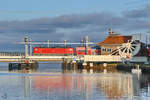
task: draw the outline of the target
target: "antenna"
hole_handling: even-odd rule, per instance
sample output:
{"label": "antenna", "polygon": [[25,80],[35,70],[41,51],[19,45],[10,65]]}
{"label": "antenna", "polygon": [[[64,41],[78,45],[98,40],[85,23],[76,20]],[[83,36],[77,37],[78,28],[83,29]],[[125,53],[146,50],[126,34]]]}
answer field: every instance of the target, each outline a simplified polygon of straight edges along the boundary
{"label": "antenna", "polygon": [[108,32],[110,36],[113,32],[112,33],[112,28],[113,27],[109,28],[109,32]]}
{"label": "antenna", "polygon": [[86,55],[88,55],[88,46],[89,40],[88,36],[85,37],[86,41]]}
{"label": "antenna", "polygon": [[118,34],[112,30],[112,26],[111,29],[110,27],[108,31],[109,35],[120,35]]}

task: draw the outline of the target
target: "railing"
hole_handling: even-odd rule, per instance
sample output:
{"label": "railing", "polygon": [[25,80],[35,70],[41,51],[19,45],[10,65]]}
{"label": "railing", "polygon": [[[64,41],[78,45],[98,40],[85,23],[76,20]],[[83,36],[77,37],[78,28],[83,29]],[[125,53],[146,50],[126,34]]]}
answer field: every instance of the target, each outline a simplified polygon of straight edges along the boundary
{"label": "railing", "polygon": [[[85,55],[81,56],[69,55],[49,55],[45,54],[44,56],[44,54],[40,55],[30,55],[26,57],[25,58],[25,53],[19,52],[0,52],[0,61],[18,61],[26,59],[28,59],[40,61],[49,61],[57,59],[70,59],[82,61],[87,62],[122,62],[122,60],[120,56],[110,55]],[[146,57],[134,57],[129,61],[132,62],[148,62],[148,58]]]}
{"label": "railing", "polygon": [[19,52],[0,52],[0,56],[25,56],[25,53]]}
{"label": "railing", "polygon": [[87,62],[121,62],[122,61],[120,56],[116,56],[104,55],[93,55],[95,56],[89,55],[85,55],[84,57],[84,61]]}
{"label": "railing", "polygon": [[74,56],[74,54],[58,54],[52,53],[54,54],[32,54],[32,56]]}

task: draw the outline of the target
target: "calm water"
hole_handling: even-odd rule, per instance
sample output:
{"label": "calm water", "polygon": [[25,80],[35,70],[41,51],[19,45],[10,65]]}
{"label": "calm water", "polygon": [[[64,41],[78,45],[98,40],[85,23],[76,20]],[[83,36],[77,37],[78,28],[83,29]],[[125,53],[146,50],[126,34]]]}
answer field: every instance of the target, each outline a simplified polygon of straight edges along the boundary
{"label": "calm water", "polygon": [[34,71],[28,71],[30,72],[24,71],[16,71],[8,72],[7,70],[7,66],[9,66],[5,63],[1,63],[0,68],[0,100],[150,100],[150,75],[144,75],[146,74],[139,75],[128,73],[123,72],[103,73],[96,73],[91,70],[90,71],[84,70],[77,71],[70,70],[62,71],[61,66],[62,65],[58,63],[56,64],[54,63],[50,64],[40,64],[38,70],[33,72]]}

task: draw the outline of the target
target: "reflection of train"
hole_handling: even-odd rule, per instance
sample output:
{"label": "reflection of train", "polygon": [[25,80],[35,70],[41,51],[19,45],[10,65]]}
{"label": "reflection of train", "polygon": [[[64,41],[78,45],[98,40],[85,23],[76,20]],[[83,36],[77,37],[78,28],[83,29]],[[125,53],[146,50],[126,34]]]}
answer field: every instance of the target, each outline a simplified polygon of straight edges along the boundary
{"label": "reflection of train", "polygon": [[[33,83],[34,81],[33,85],[35,89],[41,90],[45,90],[45,91],[49,89],[49,91],[60,90],[62,89],[63,91],[66,90],[72,90],[72,91],[76,89],[79,91],[83,92],[87,89],[84,88],[88,88],[89,92],[91,90],[92,82],[94,78],[90,76],[87,78],[88,77],[74,76],[61,76],[57,75],[59,76],[37,76],[33,77]],[[89,82],[87,83],[85,83],[85,80],[89,80]]]}
{"label": "reflection of train", "polygon": [[[130,74],[126,74],[126,75],[118,73],[114,73],[116,74],[111,74],[103,75],[100,77],[93,76],[89,75],[88,77],[83,75],[76,75],[78,76],[71,75],[67,75],[41,76],[34,76],[32,79],[34,90],[39,91],[50,93],[53,93],[57,95],[57,96],[61,96],[56,94],[58,93],[63,93],[63,96],[67,96],[71,93],[73,95],[69,95],[71,96],[78,95],[79,97],[81,96],[82,98],[83,99],[78,98],[78,100],[88,100],[89,97],[92,100],[91,98],[95,99],[100,97],[103,96],[109,100],[118,100],[129,99],[133,98],[134,94],[139,95],[139,88],[138,83],[136,77],[135,77]],[[93,94],[97,93],[96,94],[96,95]],[[93,98],[94,96],[96,98]],[[77,94],[82,94],[80,95]],[[52,95],[47,95],[50,96]],[[40,93],[42,92],[38,92]],[[84,97],[86,98],[83,98]]]}
{"label": "reflection of train", "polygon": [[[86,48],[83,46],[79,46],[81,47],[76,47],[76,51],[74,48],[70,47],[55,47],[51,48],[43,47],[34,47],[33,50],[33,54],[40,55],[76,55],[74,54],[79,55],[85,55],[86,53]],[[88,55],[99,55],[100,53],[100,48],[96,47],[88,47],[87,51],[88,49]]]}

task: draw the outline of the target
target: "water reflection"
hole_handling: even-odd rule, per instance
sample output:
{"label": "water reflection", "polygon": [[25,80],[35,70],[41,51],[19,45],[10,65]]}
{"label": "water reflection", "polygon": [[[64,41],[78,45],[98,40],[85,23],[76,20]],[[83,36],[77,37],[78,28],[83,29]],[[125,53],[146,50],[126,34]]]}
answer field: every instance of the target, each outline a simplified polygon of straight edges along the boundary
{"label": "water reflection", "polygon": [[[133,84],[134,84],[133,80],[133,76],[130,74],[126,74],[124,75],[120,73],[115,73],[113,74],[109,74],[105,75],[103,74],[88,76],[90,75],[70,75],[52,76],[38,76],[34,77],[34,88],[38,91],[42,91],[40,90],[47,92],[48,94],[52,92],[57,93],[61,92],[65,94],[61,96],[66,96],[70,98],[67,100],[70,100],[74,95],[78,94],[78,99],[81,100],[86,99],[84,100],[89,100],[101,98],[101,97],[107,99],[111,100],[116,99],[127,98],[131,99],[136,95],[140,95],[134,92],[134,90]],[[139,87],[134,88],[137,89],[139,89]],[[135,90],[138,91],[140,90]],[[137,84],[136,82],[135,84]],[[81,94],[83,95],[80,95]]]}
{"label": "water reflection", "polygon": [[35,71],[33,72],[30,70],[26,71],[19,72],[1,72],[0,75],[0,100],[32,100],[101,100],[99,99],[106,100],[146,100],[150,99],[150,76],[144,74],[139,77],[135,74],[118,72],[112,73],[108,73],[104,74],[103,72],[101,73],[97,73],[92,70],[69,70],[62,73],[63,72],[52,72],[54,73],[42,71],[44,72]]}

